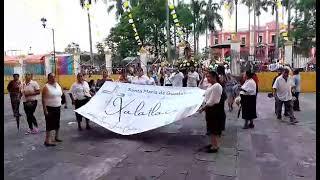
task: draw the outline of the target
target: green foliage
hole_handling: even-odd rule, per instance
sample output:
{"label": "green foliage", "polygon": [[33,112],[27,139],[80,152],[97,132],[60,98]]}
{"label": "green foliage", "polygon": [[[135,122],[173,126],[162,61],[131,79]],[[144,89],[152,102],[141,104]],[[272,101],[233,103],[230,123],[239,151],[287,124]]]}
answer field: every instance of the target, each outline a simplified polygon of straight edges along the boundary
{"label": "green foliage", "polygon": [[[166,56],[166,43],[167,39],[165,31],[166,27],[166,4],[167,0],[130,0],[132,16],[138,33],[143,45],[147,45],[152,48],[150,53],[155,55],[156,58]],[[206,4],[205,1],[192,1],[191,4],[187,4],[180,0],[177,7],[175,8],[179,23],[185,35],[184,40],[188,41],[189,35],[194,31],[197,39],[207,29],[214,31],[216,28],[216,24],[222,25],[222,18],[217,12],[217,7],[213,7],[209,5],[206,12],[204,8]],[[115,9],[116,11],[118,22],[115,27],[111,29],[109,36],[105,40],[106,45],[111,49],[114,59],[120,61],[126,57],[131,56],[136,56],[139,49],[139,47],[134,37],[134,32],[132,27],[128,21],[128,14],[122,10],[121,0],[110,0],[108,11],[110,12]],[[173,30],[174,25],[172,17],[170,14],[170,26]],[[172,45],[174,41],[174,34],[172,32],[170,39]],[[210,0],[211,4],[215,4],[211,0]],[[212,12],[209,10],[215,10]],[[171,54],[175,54],[173,51]]]}
{"label": "green foliage", "polygon": [[296,17],[294,22],[293,23],[293,32],[291,33],[293,40],[294,38],[295,43],[298,48],[303,54],[307,55],[311,47],[316,46],[316,41],[314,40],[316,37],[316,0],[302,0],[304,1],[300,1],[295,5],[295,7],[298,12],[298,16],[300,17]]}

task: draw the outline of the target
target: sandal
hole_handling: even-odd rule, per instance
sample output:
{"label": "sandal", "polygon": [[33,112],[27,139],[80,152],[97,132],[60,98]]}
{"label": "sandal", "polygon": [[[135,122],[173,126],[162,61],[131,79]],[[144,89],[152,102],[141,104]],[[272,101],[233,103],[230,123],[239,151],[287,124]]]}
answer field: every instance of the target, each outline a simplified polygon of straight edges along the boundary
{"label": "sandal", "polygon": [[44,144],[46,147],[55,146],[57,145],[55,144],[44,142]]}
{"label": "sandal", "polygon": [[218,152],[218,148],[215,149],[211,148],[209,149],[205,152],[210,153],[217,153]]}

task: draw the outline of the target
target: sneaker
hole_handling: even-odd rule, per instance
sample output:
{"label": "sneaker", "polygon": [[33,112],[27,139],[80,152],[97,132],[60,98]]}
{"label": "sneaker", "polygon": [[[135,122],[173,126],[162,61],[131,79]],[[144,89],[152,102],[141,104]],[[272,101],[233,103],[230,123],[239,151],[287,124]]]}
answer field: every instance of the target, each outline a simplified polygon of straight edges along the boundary
{"label": "sneaker", "polygon": [[32,133],[32,132],[33,131],[29,130],[24,134],[27,135],[28,135]]}
{"label": "sneaker", "polygon": [[39,129],[38,128],[34,128],[31,132],[32,134],[36,134],[39,133]]}
{"label": "sneaker", "polygon": [[292,124],[295,124],[299,122],[300,121],[295,120],[297,119],[294,119],[290,120],[291,125]]}

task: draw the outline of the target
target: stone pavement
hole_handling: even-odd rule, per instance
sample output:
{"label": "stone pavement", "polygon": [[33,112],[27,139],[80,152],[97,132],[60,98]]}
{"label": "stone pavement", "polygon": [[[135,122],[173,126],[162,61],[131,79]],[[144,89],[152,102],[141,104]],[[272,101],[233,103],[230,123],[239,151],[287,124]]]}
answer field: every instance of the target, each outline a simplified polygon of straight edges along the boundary
{"label": "stone pavement", "polygon": [[[245,130],[241,129],[244,120],[236,119],[236,111],[227,115],[227,127],[222,138],[222,146],[219,154],[207,154],[197,149],[207,144],[208,140],[205,134],[205,123],[203,115],[198,114],[164,127],[141,134],[130,136],[120,136],[92,123],[93,130],[78,132],[74,114],[69,104],[69,109],[62,109],[61,132],[61,137],[64,141],[55,147],[46,148],[43,144],[45,132],[35,135],[23,135],[28,127],[24,116],[22,120],[21,131],[17,132],[8,96],[5,96],[4,105],[4,180],[11,180],[136,180],[148,180],[152,179],[171,180],[267,180],[314,180],[316,173],[316,119],[315,94],[301,94],[301,112],[296,113],[296,117],[301,122],[297,125],[290,125],[285,122],[279,122],[275,117],[273,99],[267,98],[267,93],[259,94],[257,107],[259,116],[255,123],[255,130]],[[38,105],[36,114],[41,129],[45,128],[42,106]],[[25,112],[21,108],[21,113]]]}

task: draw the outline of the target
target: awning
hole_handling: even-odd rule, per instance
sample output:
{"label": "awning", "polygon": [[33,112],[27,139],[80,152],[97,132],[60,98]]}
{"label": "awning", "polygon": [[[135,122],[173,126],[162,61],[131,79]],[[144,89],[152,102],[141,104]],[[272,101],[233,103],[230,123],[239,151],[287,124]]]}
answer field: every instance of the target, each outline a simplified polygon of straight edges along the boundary
{"label": "awning", "polygon": [[34,64],[43,63],[44,63],[45,59],[45,55],[29,55],[25,58],[24,59],[24,63]]}
{"label": "awning", "polygon": [[17,56],[5,56],[4,59],[4,64],[9,64],[14,65],[15,64],[19,64],[19,57]]}

